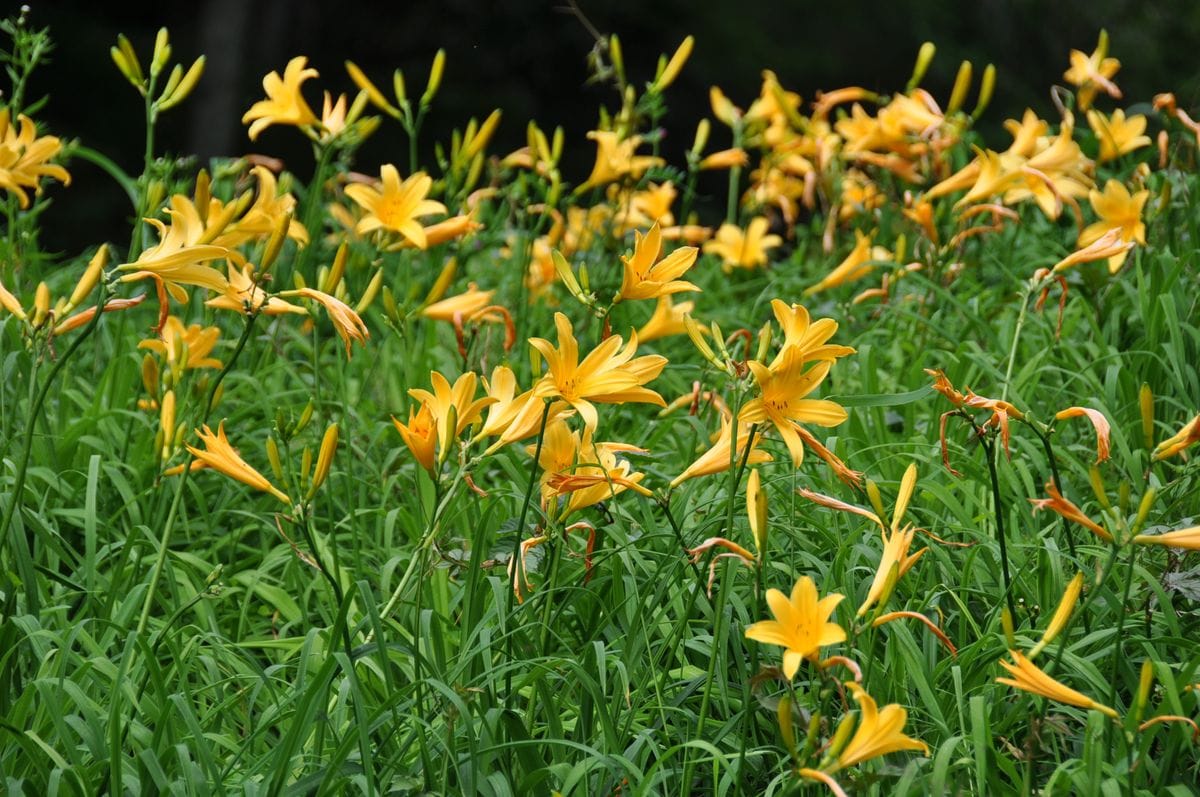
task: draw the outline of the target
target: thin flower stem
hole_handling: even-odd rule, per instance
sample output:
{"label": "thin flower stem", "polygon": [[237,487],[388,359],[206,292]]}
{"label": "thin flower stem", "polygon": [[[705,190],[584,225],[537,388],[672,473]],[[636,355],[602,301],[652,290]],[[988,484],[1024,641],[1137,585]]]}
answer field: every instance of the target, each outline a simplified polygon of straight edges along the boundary
{"label": "thin flower stem", "polygon": [[1110,689],[1108,701],[1108,705],[1115,707],[1118,685],[1124,627],[1128,613],[1125,609],[1129,602],[1136,569],[1136,563],[1139,546],[1130,543],[1127,569],[1122,594],[1121,602],[1117,608],[1118,617],[1110,666]]}
{"label": "thin flower stem", "polygon": [[[1027,424],[1041,440],[1050,467],[1052,483],[1059,493],[1063,495],[1063,489],[1057,466],[1057,462],[1049,435],[1043,432],[1036,423],[1031,422]],[[1063,535],[1066,539],[1070,554],[1073,560],[1077,557],[1073,536],[1071,533],[1069,521],[1065,518],[1061,518],[1061,524],[1063,531]]]}
{"label": "thin flower stem", "polygon": [[[525,575],[521,553],[525,525],[538,472],[539,465],[551,403],[545,402],[537,436],[534,455],[530,467],[529,477],[518,521],[511,562],[513,567],[513,585],[521,585]],[[510,620],[514,610],[517,586],[509,590],[506,614],[506,621]],[[511,630],[506,636],[506,659],[512,660],[512,635]],[[506,673],[506,694],[512,694],[512,667]]]}
{"label": "thin flower stem", "polygon": [[985,436],[981,436],[989,472],[993,498],[993,512],[996,526],[997,540],[999,545],[1005,597],[1010,614],[1015,622],[1017,618],[1014,600],[1012,594],[1012,583],[1009,566],[1004,519],[1004,512],[998,476],[995,463],[997,452],[993,443]]}

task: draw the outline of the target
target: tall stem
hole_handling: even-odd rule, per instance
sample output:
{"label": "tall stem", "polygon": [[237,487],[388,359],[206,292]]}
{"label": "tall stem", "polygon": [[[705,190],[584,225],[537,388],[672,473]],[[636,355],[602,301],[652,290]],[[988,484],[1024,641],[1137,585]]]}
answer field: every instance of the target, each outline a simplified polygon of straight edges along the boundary
{"label": "tall stem", "polygon": [[1004,511],[995,461],[997,453],[993,444],[986,436],[981,436],[989,472],[993,498],[993,509],[1000,554],[1005,596],[1010,614],[1015,622],[1017,617],[1012,592],[1012,587],[1007,550],[1004,516]]}

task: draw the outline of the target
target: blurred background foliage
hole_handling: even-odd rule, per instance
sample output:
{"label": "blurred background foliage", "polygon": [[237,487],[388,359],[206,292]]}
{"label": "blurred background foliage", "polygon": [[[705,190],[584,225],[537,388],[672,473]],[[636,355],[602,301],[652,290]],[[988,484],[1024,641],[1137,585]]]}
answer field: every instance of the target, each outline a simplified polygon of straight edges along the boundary
{"label": "blurred background foliage", "polygon": [[[150,52],[157,28],[168,26],[178,59],[208,54],[206,74],[182,111],[163,117],[160,136],[165,150],[208,158],[257,152],[280,158],[306,180],[312,163],[307,141],[287,128],[270,129],[255,144],[248,141],[240,116],[261,94],[261,77],[297,54],[307,55],[322,77],[311,82],[310,103],[319,108],[318,90],[354,93],[341,62],[349,57],[384,87],[397,66],[404,71],[412,92],[421,93],[434,52],[441,46],[448,52],[446,79],[423,134],[424,162],[430,162],[433,140],[447,141],[450,130],[499,106],[505,114],[492,151],[503,153],[523,144],[526,120],[535,119],[547,130],[562,124],[568,137],[563,173],[577,183],[586,176],[595,152],[584,133],[595,126],[600,103],[616,104],[608,86],[588,85],[587,56],[596,40],[565,0],[476,0],[325,2],[318,0],[199,0],[195,2],[58,0],[32,4],[30,24],[49,27],[57,45],[49,64],[35,75],[30,96],[52,95],[38,120],[57,136],[80,139],[136,173],[140,165],[143,123],[138,99],[108,60],[108,49],[122,31],[140,52]],[[1042,117],[1055,117],[1050,91],[1068,65],[1068,49],[1093,50],[1100,27],[1109,29],[1126,107],[1147,105],[1155,92],[1174,90],[1185,109],[1200,106],[1200,4],[1194,0],[971,0],[781,2],[777,0],[616,2],[579,0],[577,8],[599,32],[620,34],[630,75],[650,79],[660,52],[670,53],[689,32],[698,42],[684,73],[668,93],[664,155],[680,164],[698,119],[709,114],[708,88],[718,84],[733,101],[744,106],[758,93],[763,68],[774,69],[783,84],[810,102],[816,90],[858,85],[887,93],[904,88],[920,43],[933,40],[939,52],[923,85],[944,103],[961,59],[997,65],[996,96],[980,127],[985,141],[1007,145],[1001,125],[1032,101]],[[89,163],[74,164],[72,189],[58,192],[45,225],[45,245],[69,252],[106,238],[123,238],[129,221],[122,197],[112,181]],[[375,174],[379,163],[395,159],[403,144],[398,127],[386,124],[361,151],[358,169]],[[713,146],[728,145],[717,130]]]}

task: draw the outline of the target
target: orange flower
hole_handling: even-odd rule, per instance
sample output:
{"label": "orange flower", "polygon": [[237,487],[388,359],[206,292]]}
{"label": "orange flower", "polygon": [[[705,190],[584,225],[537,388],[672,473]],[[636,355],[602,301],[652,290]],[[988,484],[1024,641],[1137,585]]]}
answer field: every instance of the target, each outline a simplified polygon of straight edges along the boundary
{"label": "orange flower", "polygon": [[1083,407],[1070,407],[1059,412],[1054,416],[1057,421],[1085,415],[1092,424],[1097,434],[1097,457],[1096,464],[1100,464],[1110,457],[1110,425],[1105,416],[1097,410]]}
{"label": "orange flower", "polygon": [[403,440],[419,464],[432,474],[436,467],[436,453],[438,434],[437,422],[428,404],[422,403],[419,410],[414,411],[410,406],[408,424],[403,424],[393,416],[392,421]]}
{"label": "orange flower", "polygon": [[215,435],[207,425],[197,433],[205,448],[199,449],[187,444],[186,449],[195,457],[196,461],[240,482],[259,490],[269,493],[286,504],[291,504],[290,498],[267,479],[243,460],[235,449],[230,445],[221,422]]}
{"label": "orange flower", "polygon": [[1087,517],[1077,506],[1067,499],[1057,490],[1052,482],[1048,482],[1044,487],[1049,497],[1044,499],[1029,499],[1032,504],[1035,512],[1045,509],[1049,509],[1057,514],[1090,530],[1106,542],[1113,542],[1113,537],[1107,530]]}
{"label": "orange flower", "polygon": [[1118,718],[1117,712],[1110,707],[1100,704],[1083,694],[1062,684],[1049,676],[1018,651],[1012,650],[1010,654],[1014,660],[1013,664],[1001,660],[1000,664],[1013,678],[997,678],[996,682],[1038,695],[1057,702],[1092,710],[1096,710],[1114,719]]}
{"label": "orange flower", "polygon": [[635,245],[632,257],[622,257],[624,272],[621,288],[613,301],[656,298],[685,291],[699,291],[693,283],[677,279],[695,264],[698,253],[695,247],[681,247],[659,261],[662,237],[659,225],[655,222],[645,237],[635,231]]}

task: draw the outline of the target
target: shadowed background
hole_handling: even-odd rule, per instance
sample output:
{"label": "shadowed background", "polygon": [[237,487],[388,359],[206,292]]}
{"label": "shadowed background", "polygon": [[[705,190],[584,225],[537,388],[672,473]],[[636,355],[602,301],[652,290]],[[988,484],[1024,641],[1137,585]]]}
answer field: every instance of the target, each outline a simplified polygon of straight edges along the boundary
{"label": "shadowed background", "polygon": [[[421,94],[437,47],[447,50],[446,77],[422,135],[423,162],[430,163],[432,142],[499,106],[505,115],[490,151],[504,153],[524,143],[525,120],[536,119],[546,130],[562,124],[566,133],[565,178],[579,183],[589,171],[595,147],[583,137],[596,123],[598,105],[617,103],[609,86],[587,85],[586,56],[596,41],[561,0],[320,3],[316,0],[212,0],[172,4],[134,0],[111,4],[61,0],[33,4],[29,24],[49,27],[57,47],[32,81],[28,96],[52,95],[38,119],[55,135],[80,140],[109,155],[133,175],[140,171],[143,131],[140,98],[118,73],[107,53],[120,31],[126,34],[146,62],[158,27],[170,28],[175,60],[188,64],[201,52],[208,56],[206,71],[193,97],[161,117],[157,152],[231,157],[256,152],[279,157],[302,178],[312,169],[308,141],[293,128],[271,128],[251,143],[239,119],[262,94],[261,76],[304,54],[322,75],[304,85],[308,102],[319,111],[321,90],[355,93],[342,65],[348,57],[387,91],[393,68],[403,69],[411,95]],[[681,0],[617,3],[579,0],[580,9],[600,32],[620,34],[630,79],[639,85],[651,78],[660,52],[670,54],[688,32],[697,37],[692,59],[669,92],[664,155],[679,165],[700,117],[709,115],[708,88],[715,84],[743,108],[758,93],[761,69],[775,69],[783,85],[811,101],[815,90],[856,85],[889,93],[904,88],[920,43],[933,40],[939,51],[923,85],[944,103],[961,59],[973,60],[977,77],[988,61],[998,68],[996,95],[981,127],[986,140],[1001,148],[1008,143],[1000,122],[1030,106],[1043,115],[1054,114],[1049,87],[1061,81],[1071,47],[1091,52],[1101,26],[1109,30],[1126,107],[1148,103],[1155,92],[1173,90],[1188,109],[1200,101],[1200,4],[1190,0],[1147,3],[1130,0],[999,0],[868,3],[688,2]],[[128,236],[129,206],[110,178],[88,163],[74,162],[70,189],[53,188],[55,204],[44,219],[46,246],[70,253],[103,239],[122,241]],[[405,145],[401,128],[389,119],[360,151],[357,168],[372,173],[385,161],[404,162]],[[717,125],[709,149],[728,146],[728,133]],[[1101,109],[1115,107],[1102,97]]]}

